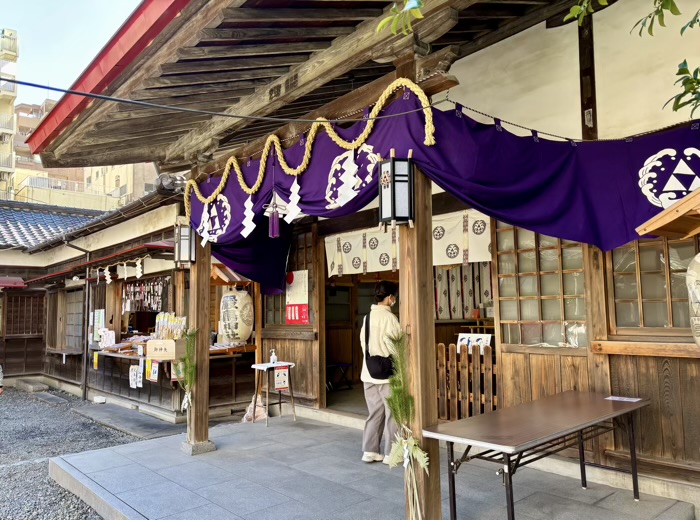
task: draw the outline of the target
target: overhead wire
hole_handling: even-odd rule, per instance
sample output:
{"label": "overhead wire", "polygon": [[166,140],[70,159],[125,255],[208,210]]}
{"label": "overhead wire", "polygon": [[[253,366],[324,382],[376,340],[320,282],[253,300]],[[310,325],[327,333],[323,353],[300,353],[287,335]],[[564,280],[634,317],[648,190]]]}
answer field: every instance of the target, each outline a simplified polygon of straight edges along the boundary
{"label": "overhead wire", "polygon": [[328,122],[332,123],[347,122],[362,122],[395,118],[423,111],[425,107],[394,114],[356,119],[305,119],[283,118],[268,116],[259,116],[235,114],[224,112],[220,112],[169,105],[165,105],[139,100],[135,100],[69,89],[64,89],[0,76],[0,81],[41,89],[45,89],[66,94],[75,95],[98,100],[127,104],[172,111],[237,119],[259,121],[263,121],[283,123],[313,123]]}

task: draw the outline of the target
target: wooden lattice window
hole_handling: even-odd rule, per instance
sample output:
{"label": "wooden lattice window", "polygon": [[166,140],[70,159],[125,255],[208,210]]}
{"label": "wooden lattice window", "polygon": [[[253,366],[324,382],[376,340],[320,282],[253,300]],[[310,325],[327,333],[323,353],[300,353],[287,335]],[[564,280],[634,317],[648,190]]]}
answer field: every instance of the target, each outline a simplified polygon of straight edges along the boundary
{"label": "wooden lattice window", "polygon": [[616,249],[607,254],[607,278],[609,314],[609,328],[612,335],[628,335],[658,333],[662,335],[690,336],[690,329],[687,290],[685,280],[685,273],[690,261],[698,252],[698,241],[694,238],[683,240],[672,240],[664,238],[637,241]]}
{"label": "wooden lattice window", "polygon": [[[311,232],[297,234],[293,242],[289,256],[287,270],[288,272],[302,270],[308,270],[309,278],[309,312],[311,317],[313,314],[311,292],[311,282],[313,274],[313,237]],[[285,293],[279,295],[265,297],[265,325],[286,325],[286,306]]]}
{"label": "wooden lattice window", "polygon": [[44,311],[45,297],[43,293],[24,293],[16,294],[8,293],[6,302],[5,333],[6,336],[19,336],[42,335],[44,331],[45,317]]}
{"label": "wooden lattice window", "polygon": [[78,350],[82,348],[83,326],[83,296],[84,292],[81,288],[80,290],[70,291],[66,293],[65,345],[67,349]]}
{"label": "wooden lattice window", "polygon": [[579,347],[587,347],[586,324],[586,307],[584,293],[583,248],[580,243],[550,237],[498,222],[496,231],[498,295],[502,343],[518,345]]}

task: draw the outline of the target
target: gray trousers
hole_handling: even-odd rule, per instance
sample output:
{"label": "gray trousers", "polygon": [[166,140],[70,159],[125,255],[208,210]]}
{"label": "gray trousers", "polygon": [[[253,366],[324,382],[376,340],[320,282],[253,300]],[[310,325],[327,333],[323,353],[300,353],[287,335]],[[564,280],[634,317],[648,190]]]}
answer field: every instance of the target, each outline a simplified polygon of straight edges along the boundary
{"label": "gray trousers", "polygon": [[390,393],[390,384],[380,384],[364,383],[364,392],[369,414],[365,424],[363,435],[363,452],[381,453],[380,448],[383,438],[384,442],[384,454],[387,455],[391,452],[391,446],[394,441],[398,428],[390,413],[386,400]]}

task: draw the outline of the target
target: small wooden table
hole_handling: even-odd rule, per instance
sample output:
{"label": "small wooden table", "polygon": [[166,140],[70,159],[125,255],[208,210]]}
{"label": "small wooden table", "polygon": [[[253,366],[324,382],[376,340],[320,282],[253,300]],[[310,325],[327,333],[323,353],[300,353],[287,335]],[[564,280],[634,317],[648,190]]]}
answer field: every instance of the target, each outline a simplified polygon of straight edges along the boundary
{"label": "small wooden table", "polygon": [[[423,430],[423,437],[446,441],[447,445],[450,518],[456,520],[455,476],[461,464],[473,459],[479,459],[501,464],[506,492],[508,519],[513,520],[515,516],[514,512],[512,478],[518,468],[578,444],[582,487],[587,488],[584,449],[584,442],[614,429],[613,418],[627,416],[634,498],[639,500],[634,421],[633,412],[649,404],[649,400],[641,399],[635,401],[611,399],[601,394],[569,391],[535,401],[477,416],[434,426]],[[467,445],[463,455],[456,461],[454,455],[454,443]],[[468,455],[473,446],[485,450],[477,454]]]}
{"label": "small wooden table", "polygon": [[[268,425],[269,413],[269,402],[270,380],[269,376],[276,368],[283,367],[287,367],[289,376],[289,388],[293,413],[294,421],[296,421],[293,390],[292,368],[295,367],[295,363],[279,361],[275,363],[266,363],[254,364],[251,366],[255,371],[255,389],[254,404],[252,422],[255,422],[255,411],[257,408],[257,398],[258,392],[262,393],[262,386],[264,375],[267,374],[268,378],[266,390],[266,426]],[[279,391],[279,405],[280,417],[282,413],[282,390]]]}

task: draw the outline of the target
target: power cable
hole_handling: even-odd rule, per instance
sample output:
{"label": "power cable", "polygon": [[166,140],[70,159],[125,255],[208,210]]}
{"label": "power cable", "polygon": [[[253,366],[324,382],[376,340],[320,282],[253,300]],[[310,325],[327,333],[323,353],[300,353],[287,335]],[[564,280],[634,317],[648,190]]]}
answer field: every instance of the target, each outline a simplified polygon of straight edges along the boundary
{"label": "power cable", "polygon": [[[66,94],[75,95],[93,99],[160,109],[180,112],[198,114],[237,119],[274,122],[283,123],[318,123],[326,121],[331,123],[350,122],[363,122],[371,120],[376,120],[389,119],[424,111],[428,107],[416,109],[395,114],[357,119],[330,119],[326,120],[281,118],[266,116],[259,116],[241,115],[175,106],[165,105],[98,94],[68,89],[63,89],[35,83],[12,79],[0,76],[0,80],[19,85],[41,89],[45,89]],[[436,106],[431,103],[430,107]]]}

